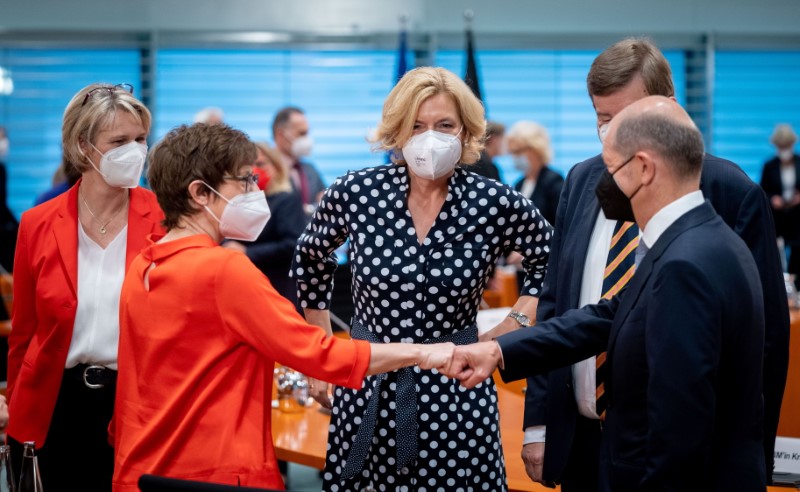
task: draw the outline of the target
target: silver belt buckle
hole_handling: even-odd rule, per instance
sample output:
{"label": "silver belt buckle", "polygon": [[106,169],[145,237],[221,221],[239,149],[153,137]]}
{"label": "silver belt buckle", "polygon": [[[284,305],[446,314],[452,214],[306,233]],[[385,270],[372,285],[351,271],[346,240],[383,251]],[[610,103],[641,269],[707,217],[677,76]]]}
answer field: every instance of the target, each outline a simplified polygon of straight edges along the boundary
{"label": "silver belt buckle", "polygon": [[100,389],[106,386],[104,384],[94,384],[90,383],[87,379],[88,373],[91,370],[106,370],[105,366],[92,365],[85,368],[83,372],[83,379],[86,386],[91,389]]}

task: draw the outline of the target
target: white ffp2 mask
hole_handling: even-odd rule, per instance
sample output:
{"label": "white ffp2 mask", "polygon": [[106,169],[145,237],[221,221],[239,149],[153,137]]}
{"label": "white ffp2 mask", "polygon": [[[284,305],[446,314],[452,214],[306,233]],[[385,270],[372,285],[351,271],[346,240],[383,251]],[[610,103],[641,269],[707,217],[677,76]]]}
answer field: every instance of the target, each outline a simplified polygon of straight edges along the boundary
{"label": "white ffp2 mask", "polygon": [[[98,168],[89,158],[90,163],[98,172],[110,186],[122,188],[133,188],[138,187],[142,173],[147,154],[147,145],[139,143],[135,141],[132,141],[127,144],[111,149],[103,154]],[[100,152],[95,146],[89,143],[94,149]]]}
{"label": "white ffp2 mask", "polygon": [[462,144],[457,135],[452,135],[430,130],[412,137],[403,147],[402,151],[405,161],[415,175],[425,179],[434,180],[450,174],[460,160],[462,152]]}
{"label": "white ffp2 mask", "polygon": [[208,206],[204,208],[220,223],[220,233],[224,238],[246,241],[255,241],[263,230],[272,215],[263,190],[258,190],[240,194],[229,200],[208,185],[204,183],[207,187],[221,198],[227,202],[222,214],[218,219]]}

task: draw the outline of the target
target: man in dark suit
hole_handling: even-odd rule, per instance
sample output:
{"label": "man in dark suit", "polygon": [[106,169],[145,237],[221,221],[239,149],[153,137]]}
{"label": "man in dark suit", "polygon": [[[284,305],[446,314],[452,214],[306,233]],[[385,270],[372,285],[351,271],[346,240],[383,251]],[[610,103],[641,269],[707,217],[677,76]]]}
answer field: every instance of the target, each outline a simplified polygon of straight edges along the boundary
{"label": "man in dark suit", "polygon": [[285,107],[278,111],[273,121],[272,129],[275,145],[283,157],[283,163],[290,176],[293,189],[300,195],[305,211],[308,216],[312,215],[323,193],[327,188],[315,167],[302,159],[310,155],[313,147],[313,141],[309,134],[309,124],[304,112],[298,107]]}
{"label": "man in dark suit", "polygon": [[468,167],[469,170],[477,174],[502,182],[502,178],[499,168],[493,159],[498,156],[504,153],[503,146],[503,138],[505,131],[505,126],[499,122],[487,121],[486,130],[484,140],[484,148],[481,152],[480,157],[476,162]]}
{"label": "man in dark suit", "polygon": [[[788,260],[787,271],[792,274],[800,277],[800,156],[794,153],[794,147],[797,137],[790,125],[783,124],[776,127],[770,140],[777,150],[777,155],[765,163],[762,172],[760,184],[769,198],[775,222],[777,236],[783,238],[785,245],[790,247],[791,252]],[[795,282],[800,282],[800,278],[796,277]]]}
{"label": "man in dark suit", "polygon": [[[529,378],[524,417],[525,443],[522,454],[532,480],[547,483],[561,483],[564,492],[597,490],[597,467],[602,425],[596,412],[596,360],[591,357],[573,366],[557,369],[548,374]],[[758,267],[765,303],[764,398],[765,402],[764,445],[766,467],[771,473],[775,438],[788,365],[789,318],[786,297],[768,202],[762,191],[735,164],[706,154],[700,184],[704,195],[722,218],[747,244]],[[606,167],[601,156],[596,156],[575,166],[568,174],[558,209],[547,274],[537,312],[539,322],[599,300],[611,241],[618,221],[608,219],[601,211],[595,190]],[[648,95],[660,95],[675,99],[671,70],[662,53],[647,39],[625,39],[608,48],[595,59],[587,78],[587,84],[597,116],[599,136],[604,134],[610,121],[626,106]]]}
{"label": "man in dark suit", "polygon": [[600,491],[658,491],[764,490],[762,370],[764,327],[762,294],[756,264],[746,245],[720,218],[700,190],[703,149],[702,136],[689,117],[672,99],[653,95],[636,102],[620,112],[611,123],[603,147],[602,208],[608,216],[629,209],[642,231],[640,246],[643,256],[623,294],[496,338],[496,342],[486,342],[457,348],[450,366],[441,370],[460,379],[467,388],[476,384],[500,365],[504,380],[513,380],[575,362],[606,349],[608,407],[600,461]]}

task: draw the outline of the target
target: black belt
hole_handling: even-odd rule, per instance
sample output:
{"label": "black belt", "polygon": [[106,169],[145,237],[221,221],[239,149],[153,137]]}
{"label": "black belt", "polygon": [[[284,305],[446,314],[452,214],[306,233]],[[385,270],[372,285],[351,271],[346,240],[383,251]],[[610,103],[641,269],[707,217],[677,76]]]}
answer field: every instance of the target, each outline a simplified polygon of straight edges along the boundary
{"label": "black belt", "polygon": [[103,366],[84,364],[79,364],[71,368],[65,370],[64,377],[74,381],[81,382],[87,387],[91,389],[101,389],[107,386],[110,386],[116,383],[117,375],[117,371],[108,368]]}
{"label": "black belt", "polygon": [[[415,374],[410,366],[397,371],[397,378],[395,394],[396,430],[397,437],[396,450],[397,455],[396,464],[399,473],[417,457],[417,430]],[[372,394],[361,420],[357,435],[348,455],[342,475],[343,479],[349,479],[360,473],[369,448],[371,444],[377,417],[378,402],[381,394],[380,386],[387,377],[387,372],[376,375]],[[435,339],[426,339],[422,343],[427,344],[451,342],[457,345],[467,345],[478,341],[477,324],[464,329]],[[383,343],[376,334],[368,330],[359,321],[354,319],[350,334],[352,338],[364,340],[374,343]]]}

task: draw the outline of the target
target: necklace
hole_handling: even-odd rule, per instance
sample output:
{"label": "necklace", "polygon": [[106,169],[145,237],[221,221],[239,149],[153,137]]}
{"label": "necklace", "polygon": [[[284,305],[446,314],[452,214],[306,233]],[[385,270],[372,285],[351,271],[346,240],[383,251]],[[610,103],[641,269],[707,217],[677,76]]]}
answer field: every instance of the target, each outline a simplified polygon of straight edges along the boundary
{"label": "necklace", "polygon": [[81,194],[80,198],[89,213],[96,224],[100,226],[99,232],[104,235],[107,233],[107,226],[126,208],[124,205],[117,210],[109,220],[104,223],[100,220],[96,216],[91,209],[85,199]]}

